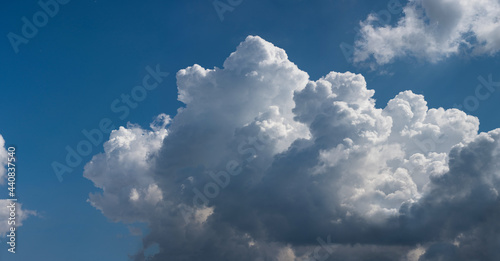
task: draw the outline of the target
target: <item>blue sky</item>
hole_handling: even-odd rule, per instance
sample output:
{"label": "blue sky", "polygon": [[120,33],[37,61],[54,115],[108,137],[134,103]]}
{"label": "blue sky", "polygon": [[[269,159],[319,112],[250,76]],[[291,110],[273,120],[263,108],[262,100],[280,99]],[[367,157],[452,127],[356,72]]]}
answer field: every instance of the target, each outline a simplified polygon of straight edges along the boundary
{"label": "blue sky", "polygon": [[[184,106],[177,98],[176,72],[197,63],[205,68],[223,67],[223,62],[248,35],[256,35],[286,51],[289,60],[309,74],[310,80],[315,81],[332,71],[360,73],[365,77],[368,88],[375,90],[376,107],[382,108],[401,91],[408,90],[424,95],[429,108],[452,108],[474,93],[480,75],[486,78],[491,74],[494,81],[500,81],[500,63],[497,55],[481,54],[477,55],[455,54],[434,63],[420,57],[400,57],[388,64],[376,65],[373,69],[365,64],[356,64],[347,60],[339,46],[342,42],[354,46],[360,23],[371,13],[387,9],[388,0],[322,1],[281,0],[261,1],[244,0],[231,11],[224,13],[221,21],[211,1],[131,1],[73,0],[63,6],[28,43],[19,45],[19,52],[15,53],[7,37],[1,42],[0,80],[3,93],[0,133],[8,145],[16,145],[18,152],[18,174],[17,193],[23,208],[36,211],[37,215],[25,220],[18,233],[18,252],[14,255],[7,252],[4,242],[0,250],[0,260],[125,260],[141,248],[142,237],[131,235],[127,224],[113,222],[87,202],[89,194],[101,191],[91,181],[83,176],[83,166],[95,155],[104,151],[102,144],[93,148],[91,155],[85,157],[71,174],[65,174],[62,183],[58,180],[51,165],[55,161],[64,162],[66,154],[65,146],[75,147],[84,137],[81,130],[98,128],[100,119],[110,118],[116,128],[130,122],[146,127],[162,112],[175,117],[178,108]],[[139,84],[147,73],[146,66],[156,67],[171,74],[123,119],[109,107],[112,102]],[[36,1],[6,1],[0,12],[3,34],[21,34],[22,16],[30,18],[41,9]],[[465,113],[478,117],[480,121],[480,131],[489,131],[500,126],[496,112],[500,110],[500,92],[494,92],[489,98],[481,101],[477,109]],[[390,17],[392,25],[404,15],[398,12]],[[137,225],[147,234],[147,225]]]}

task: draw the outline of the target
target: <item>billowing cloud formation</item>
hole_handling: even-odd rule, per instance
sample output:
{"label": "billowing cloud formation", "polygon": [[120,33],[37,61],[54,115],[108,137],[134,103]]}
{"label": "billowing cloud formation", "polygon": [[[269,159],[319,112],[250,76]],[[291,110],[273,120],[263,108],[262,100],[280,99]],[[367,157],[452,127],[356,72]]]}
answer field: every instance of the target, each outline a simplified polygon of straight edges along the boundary
{"label": "billowing cloud formation", "polygon": [[332,72],[317,81],[311,81],[306,73],[289,61],[285,52],[259,37],[249,36],[226,60],[223,68],[205,69],[197,65],[178,71],[177,76],[179,98],[185,105],[172,120],[167,115],[159,115],[149,130],[133,125],[114,131],[104,146],[105,152],[97,155],[86,165],[84,175],[104,192],[90,195],[90,203],[114,221],[148,223],[151,232],[144,239],[144,250],[135,256],[135,260],[146,260],[147,248],[159,244],[159,253],[149,258],[153,260],[327,260],[399,260],[413,261],[436,260],[497,260],[498,254],[494,251],[500,246],[498,214],[500,210],[499,189],[500,130],[478,134],[479,120],[456,109],[428,108],[423,96],[407,91],[400,93],[383,108],[377,108],[373,99],[374,91],[367,89],[363,75]]}
{"label": "billowing cloud formation", "polygon": [[397,58],[409,56],[419,58],[423,58],[431,62],[436,62],[442,59],[461,52],[477,55],[485,54],[489,55],[497,53],[500,49],[500,2],[496,0],[410,0],[403,10],[404,16],[393,26],[384,24],[385,17],[378,17],[371,15],[361,23],[361,38],[355,43],[354,62],[368,61],[372,58],[379,64],[387,64]]}
{"label": "billowing cloud formation", "polygon": [[103,194],[91,194],[89,200],[93,206],[97,207],[107,216],[115,221],[133,222],[138,221],[147,221],[148,212],[163,198],[161,190],[150,173],[163,140],[167,134],[165,127],[171,119],[163,114],[158,116],[151,126],[152,131],[146,131],[137,126],[130,124],[126,128],[121,127],[110,134],[110,139],[105,143],[104,148],[105,153],[95,156],[85,167],[85,177],[92,180],[96,186],[103,190]]}

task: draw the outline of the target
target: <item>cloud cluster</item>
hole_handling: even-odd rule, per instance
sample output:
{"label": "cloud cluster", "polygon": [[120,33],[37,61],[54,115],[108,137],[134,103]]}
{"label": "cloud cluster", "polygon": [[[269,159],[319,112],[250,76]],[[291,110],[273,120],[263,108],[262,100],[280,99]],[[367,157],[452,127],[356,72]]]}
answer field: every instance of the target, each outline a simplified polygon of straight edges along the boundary
{"label": "cloud cluster", "polygon": [[[383,108],[377,108],[373,99],[374,91],[366,88],[364,77],[358,74],[333,72],[315,81],[289,61],[285,51],[256,36],[250,36],[225,60],[223,68],[205,69],[197,64],[177,72],[178,98],[185,104],[172,119],[161,114],[147,130],[133,124],[113,131],[103,153],[97,155],[86,165],[84,173],[103,192],[90,195],[89,202],[114,222],[147,222],[151,232],[143,239],[144,250],[134,255],[135,260],[266,260],[290,261],[311,260],[399,260],[414,261],[437,260],[497,260],[498,255],[495,251],[500,245],[498,215],[500,211],[499,188],[500,130],[478,134],[479,120],[457,109],[429,108],[423,96],[407,91],[399,93]],[[148,257],[147,248],[159,245],[159,253]]]}
{"label": "cloud cluster", "polygon": [[354,62],[363,62],[373,59],[377,64],[381,65],[393,62],[397,58],[408,56],[418,58],[422,58],[431,62],[436,62],[457,53],[465,53],[475,55],[492,55],[500,51],[500,2],[496,0],[410,0],[403,10],[404,16],[394,25],[384,24],[383,19],[371,14],[365,21],[361,22],[361,38],[355,42]]}

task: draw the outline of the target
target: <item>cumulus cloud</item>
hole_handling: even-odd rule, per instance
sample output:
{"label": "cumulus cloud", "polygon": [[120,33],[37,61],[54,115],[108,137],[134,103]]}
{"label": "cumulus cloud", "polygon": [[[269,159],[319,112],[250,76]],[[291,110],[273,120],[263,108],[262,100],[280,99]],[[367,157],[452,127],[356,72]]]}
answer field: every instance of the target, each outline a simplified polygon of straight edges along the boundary
{"label": "cumulus cloud", "polygon": [[126,128],[122,127],[111,132],[110,138],[104,145],[104,154],[96,155],[85,167],[84,176],[93,181],[95,186],[103,190],[103,194],[91,194],[89,200],[92,205],[99,209],[107,216],[113,220],[126,222],[147,221],[147,216],[163,198],[163,192],[154,181],[151,170],[155,162],[156,155],[162,144],[163,139],[167,134],[165,127],[170,121],[170,117],[163,114],[157,117],[150,127],[150,131],[144,130],[137,126],[130,123]]}
{"label": "cumulus cloud", "polygon": [[366,20],[361,22],[360,39],[355,42],[354,62],[374,61],[380,65],[390,63],[399,58],[408,56],[435,62],[459,53],[463,53],[475,55],[494,55],[500,50],[500,1],[494,0],[410,0],[403,10],[404,16],[394,25],[385,24],[384,17],[378,17],[372,14]]}
{"label": "cumulus cloud", "polygon": [[[114,131],[104,146],[104,153],[96,155],[85,167],[84,175],[103,191],[90,195],[89,202],[111,220],[124,223],[143,222],[148,224],[151,232],[143,238],[144,249],[132,257],[136,260],[257,260],[366,260],[370,258],[380,260],[497,260],[496,249],[500,243],[496,230],[500,203],[498,196],[499,182],[500,130],[478,134],[479,120],[457,109],[429,108],[423,96],[407,91],[399,93],[382,108],[377,108],[373,99],[374,91],[367,88],[364,77],[358,74],[332,72],[315,81],[289,61],[285,51],[256,36],[250,36],[225,60],[223,68],[206,69],[196,65],[177,72],[178,98],[185,104],[171,120],[167,115],[159,115],[148,130],[132,124]],[[158,245],[158,253],[148,256],[147,249]]]}

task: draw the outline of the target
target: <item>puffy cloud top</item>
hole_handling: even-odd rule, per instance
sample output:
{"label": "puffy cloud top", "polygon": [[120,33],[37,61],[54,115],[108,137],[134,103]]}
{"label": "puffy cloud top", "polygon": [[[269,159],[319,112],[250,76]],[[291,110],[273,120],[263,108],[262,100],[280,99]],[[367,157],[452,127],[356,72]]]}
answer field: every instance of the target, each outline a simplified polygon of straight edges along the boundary
{"label": "puffy cloud top", "polygon": [[[89,202],[114,221],[148,223],[151,232],[144,238],[144,249],[135,256],[136,260],[291,260],[365,260],[369,258],[379,260],[497,260],[498,236],[489,228],[498,229],[499,197],[500,130],[478,134],[479,120],[457,109],[429,108],[423,96],[407,91],[399,93],[383,108],[377,108],[373,99],[374,91],[367,88],[364,77],[358,74],[332,72],[315,82],[287,58],[285,51],[256,36],[249,36],[224,63],[224,68],[205,69],[197,64],[177,72],[179,100],[186,104],[172,119],[162,114],[148,130],[132,124],[114,131],[104,146],[105,152],[97,155],[86,165],[84,175],[103,191],[90,195]],[[159,244],[159,253],[148,258],[145,249]]]}

